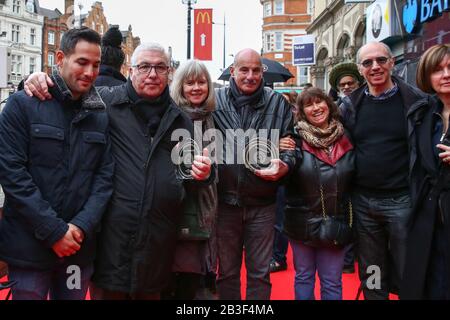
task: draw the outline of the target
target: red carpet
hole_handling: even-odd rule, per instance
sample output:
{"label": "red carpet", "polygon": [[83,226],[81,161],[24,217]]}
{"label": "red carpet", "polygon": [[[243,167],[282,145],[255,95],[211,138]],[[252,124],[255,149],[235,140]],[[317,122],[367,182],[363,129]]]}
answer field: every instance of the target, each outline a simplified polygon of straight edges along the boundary
{"label": "red carpet", "polygon": [[[294,300],[294,279],[295,273],[292,260],[292,253],[289,247],[288,256],[288,269],[285,271],[273,273],[271,274],[272,292],[271,300]],[[355,300],[359,286],[359,281],[357,273],[352,274],[343,274],[343,296],[344,300]],[[245,276],[245,269],[243,266],[241,279],[242,285],[242,297],[245,297],[245,285],[246,281]],[[320,299],[320,284],[317,278],[316,285],[316,289],[315,291],[316,299]],[[6,298],[6,291],[0,291],[0,301]],[[397,296],[391,295],[391,300],[397,300]],[[1,281],[6,281],[6,277],[0,280]]]}

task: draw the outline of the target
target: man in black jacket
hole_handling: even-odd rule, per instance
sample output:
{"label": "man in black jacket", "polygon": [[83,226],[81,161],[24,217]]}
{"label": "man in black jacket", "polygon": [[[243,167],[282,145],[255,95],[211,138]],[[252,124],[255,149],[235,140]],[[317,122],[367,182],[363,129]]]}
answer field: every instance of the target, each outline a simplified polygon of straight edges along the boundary
{"label": "man in black jacket", "polygon": [[26,96],[24,92],[17,93],[10,98],[0,118],[0,180],[6,195],[4,216],[0,223],[0,258],[9,264],[9,279],[18,283],[13,287],[13,300],[46,300],[49,293],[51,299],[84,299],[92,272],[96,249],[96,233],[112,192],[113,161],[110,152],[111,145],[108,130],[108,120],[104,104],[93,86],[100,65],[100,37],[96,32],[86,28],[68,30],[62,40],[60,49],[57,53],[57,67],[53,69],[52,79],[55,85],[50,91],[54,98],[44,101]]}
{"label": "man in black jacket", "polygon": [[344,98],[341,110],[344,124],[351,133],[355,147],[356,163],[356,173],[353,206],[356,218],[356,228],[358,239],[359,272],[365,299],[389,299],[389,292],[396,292],[404,267],[406,250],[407,224],[411,214],[411,200],[409,184],[409,148],[406,116],[409,107],[425,96],[419,90],[391,75],[394,65],[394,58],[388,46],[382,43],[372,42],[363,46],[358,53],[357,59],[359,70],[366,80],[367,84],[353,92],[350,97]]}
{"label": "man in black jacket", "polygon": [[[192,165],[192,180],[181,180],[176,175],[177,167],[170,156],[178,141],[172,141],[172,133],[178,129],[186,129],[193,133],[193,123],[170,98],[168,85],[169,71],[169,58],[163,47],[158,44],[141,44],[134,52],[131,60],[132,64],[130,79],[124,85],[111,88],[99,88],[99,93],[107,106],[112,144],[112,150],[115,161],[114,192],[103,220],[99,243],[98,257],[96,260],[93,281],[96,287],[94,291],[94,299],[137,299],[142,300],[159,299],[160,293],[167,285],[171,269],[177,236],[177,225],[182,213],[182,203],[185,196],[185,184],[191,184],[195,187],[214,180],[211,174],[211,162],[206,154],[196,157]],[[45,74],[29,77],[25,88],[28,92],[38,87],[45,88],[48,81]],[[46,96],[42,89],[39,94]]]}
{"label": "man in black jacket", "polygon": [[[220,299],[241,300],[240,273],[244,247],[247,272],[247,291],[246,298],[250,300],[270,300],[271,289],[269,268],[272,255],[274,228],[276,194],[280,179],[287,175],[295,164],[294,154],[290,152],[282,152],[279,158],[273,154],[272,165],[266,169],[243,162],[243,152],[251,153],[251,142],[242,145],[238,142],[242,137],[243,131],[255,130],[259,134],[261,130],[275,130],[280,138],[293,134],[293,124],[291,108],[282,95],[264,87],[263,76],[264,69],[259,53],[250,49],[244,49],[237,54],[231,70],[230,86],[219,89],[216,93],[216,110],[213,114],[217,128],[228,141],[224,146],[224,161],[219,166],[219,182],[218,186],[219,202],[218,220],[217,226],[219,269],[217,284]],[[273,145],[278,146],[278,141],[272,141]]]}

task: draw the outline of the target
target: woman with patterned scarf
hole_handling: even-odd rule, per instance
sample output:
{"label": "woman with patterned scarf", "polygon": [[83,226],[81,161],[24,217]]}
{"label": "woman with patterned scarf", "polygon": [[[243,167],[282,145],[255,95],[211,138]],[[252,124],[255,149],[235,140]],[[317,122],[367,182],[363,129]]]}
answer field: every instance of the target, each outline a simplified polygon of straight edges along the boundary
{"label": "woman with patterned scarf", "polygon": [[299,154],[299,160],[293,173],[287,182],[286,189],[285,225],[284,230],[288,236],[293,250],[294,266],[296,271],[295,280],[295,299],[300,300],[314,300],[315,281],[317,272],[320,279],[321,293],[321,300],[342,300],[342,274],[345,252],[343,244],[325,243],[319,231],[322,225],[327,219],[338,220],[351,227],[352,223],[352,212],[350,196],[351,181],[354,171],[354,160],[353,147],[339,119],[339,112],[337,107],[331,99],[319,88],[309,88],[298,97],[297,102],[298,109],[296,130],[301,139],[296,142],[289,138],[281,141],[280,148],[285,149],[295,148]]}
{"label": "woman with patterned scarf", "polygon": [[[214,230],[216,218],[218,201],[217,192],[217,180],[211,184],[202,188],[191,189],[187,187],[187,194],[184,203],[184,213],[179,226],[179,237],[175,254],[174,262],[172,267],[173,277],[171,285],[166,291],[165,298],[179,300],[194,300],[203,276],[210,272],[214,272],[216,267],[216,256]],[[214,126],[212,114],[215,108],[215,99],[214,90],[210,75],[204,64],[196,60],[189,60],[177,69],[170,90],[172,99],[192,120],[196,131],[195,136],[203,137],[202,145],[210,149],[212,140],[210,135]],[[217,166],[212,174],[218,179]]]}

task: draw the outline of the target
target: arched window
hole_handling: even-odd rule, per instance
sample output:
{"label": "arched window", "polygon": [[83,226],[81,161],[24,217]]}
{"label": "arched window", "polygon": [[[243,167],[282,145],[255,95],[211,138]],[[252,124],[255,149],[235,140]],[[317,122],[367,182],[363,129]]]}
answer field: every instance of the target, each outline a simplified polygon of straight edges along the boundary
{"label": "arched window", "polygon": [[339,40],[337,46],[337,56],[340,57],[344,57],[344,50],[350,46],[350,37],[347,35],[349,34],[344,33]]}

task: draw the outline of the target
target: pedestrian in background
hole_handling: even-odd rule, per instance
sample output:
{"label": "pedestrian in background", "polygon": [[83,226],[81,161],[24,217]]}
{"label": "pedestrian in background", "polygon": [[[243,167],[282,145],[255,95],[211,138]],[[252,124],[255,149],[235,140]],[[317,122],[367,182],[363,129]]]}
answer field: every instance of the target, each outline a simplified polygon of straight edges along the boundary
{"label": "pedestrian in background", "polygon": [[[273,252],[272,259],[270,265],[270,272],[274,272],[283,271],[287,269],[287,261],[286,256],[288,249],[289,242],[287,236],[283,233],[284,218],[285,196],[285,186],[281,185],[278,189],[277,193],[276,204],[276,218],[274,227],[275,231],[274,236]],[[282,93],[291,106],[293,115],[295,117],[298,111],[297,107],[296,102],[298,95],[296,91],[293,90],[289,92]]]}
{"label": "pedestrian in background", "polygon": [[109,87],[118,86],[123,84],[128,80],[121,74],[121,69],[125,60],[125,54],[122,49],[123,36],[118,27],[111,27],[103,36],[101,41],[102,45],[102,55],[99,75],[95,83],[96,87],[105,86]]}

